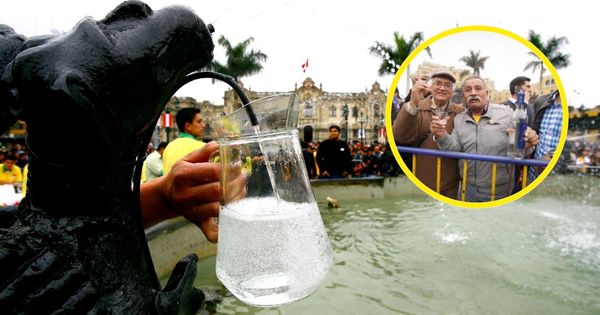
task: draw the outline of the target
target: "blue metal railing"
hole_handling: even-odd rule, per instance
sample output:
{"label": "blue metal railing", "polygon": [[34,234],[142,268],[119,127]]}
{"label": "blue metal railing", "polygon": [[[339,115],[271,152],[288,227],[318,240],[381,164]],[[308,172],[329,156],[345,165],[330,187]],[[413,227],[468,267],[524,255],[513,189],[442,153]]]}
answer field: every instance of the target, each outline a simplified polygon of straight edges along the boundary
{"label": "blue metal railing", "polygon": [[439,193],[441,184],[441,158],[452,158],[464,160],[461,193],[461,198],[463,202],[465,200],[467,171],[468,167],[467,160],[473,160],[489,162],[493,163],[492,168],[491,200],[495,200],[496,172],[496,163],[519,165],[523,167],[523,174],[522,187],[527,186],[527,168],[531,166],[540,167],[546,167],[550,161],[543,160],[527,159],[518,159],[501,156],[497,156],[477,154],[427,149],[401,146],[397,146],[398,151],[404,153],[413,153],[412,168],[413,175],[416,170],[416,159],[415,155],[424,155],[437,157],[436,193]]}
{"label": "blue metal railing", "polygon": [[407,153],[449,158],[463,159],[484,161],[488,162],[521,165],[546,167],[550,161],[530,159],[516,159],[507,157],[499,156],[475,154],[458,152],[446,151],[430,149],[425,149],[401,146],[397,146],[398,151]]}

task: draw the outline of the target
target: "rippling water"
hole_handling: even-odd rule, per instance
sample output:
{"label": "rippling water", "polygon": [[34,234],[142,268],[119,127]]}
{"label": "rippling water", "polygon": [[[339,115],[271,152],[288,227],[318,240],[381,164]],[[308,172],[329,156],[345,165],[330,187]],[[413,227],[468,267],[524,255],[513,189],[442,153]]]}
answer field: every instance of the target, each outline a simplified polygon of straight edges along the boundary
{"label": "rippling water", "polygon": [[[342,202],[342,208],[332,212],[323,207],[322,215],[334,248],[334,264],[319,290],[305,300],[278,308],[266,309],[248,307],[220,289],[217,293],[223,294],[222,301],[213,307],[218,314],[514,314],[600,314],[600,198],[595,194],[599,180],[578,184],[579,188],[563,183],[564,189],[550,188],[552,195],[542,190],[503,207],[481,210],[470,210],[449,206],[427,197],[406,199],[367,200],[355,202]],[[200,262],[200,272],[205,274],[197,284],[219,286],[214,273],[214,256]]]}

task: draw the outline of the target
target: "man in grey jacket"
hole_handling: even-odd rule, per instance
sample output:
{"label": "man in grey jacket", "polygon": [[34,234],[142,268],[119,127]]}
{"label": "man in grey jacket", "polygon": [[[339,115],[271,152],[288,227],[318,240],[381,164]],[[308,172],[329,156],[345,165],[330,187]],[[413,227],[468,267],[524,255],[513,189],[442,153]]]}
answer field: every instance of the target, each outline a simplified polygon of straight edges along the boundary
{"label": "man in grey jacket", "polygon": [[[484,80],[480,77],[473,75],[464,80],[462,91],[467,110],[457,115],[454,119],[454,128],[451,134],[447,133],[445,128],[440,124],[436,116],[433,117],[430,128],[438,147],[443,150],[487,155],[506,156],[508,137],[507,129],[511,128],[512,110],[506,106],[489,103],[489,94]],[[468,165],[467,180],[465,200],[471,202],[482,202],[492,200],[491,186],[492,174],[492,162],[469,160]],[[496,186],[494,199],[500,199],[512,194],[515,167],[511,164],[497,166]],[[536,132],[528,128],[525,135],[526,149],[530,152],[539,141]],[[460,174],[463,174],[463,160],[459,161]]]}

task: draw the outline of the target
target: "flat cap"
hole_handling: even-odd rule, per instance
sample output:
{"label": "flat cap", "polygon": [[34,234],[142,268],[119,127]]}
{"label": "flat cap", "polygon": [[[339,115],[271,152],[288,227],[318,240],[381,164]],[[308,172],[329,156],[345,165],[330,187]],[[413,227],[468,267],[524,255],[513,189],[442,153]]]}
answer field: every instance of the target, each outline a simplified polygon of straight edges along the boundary
{"label": "flat cap", "polygon": [[433,78],[437,77],[441,77],[445,78],[449,80],[453,83],[457,82],[456,81],[455,77],[446,69],[440,68],[442,69],[438,69],[433,72],[430,77]]}

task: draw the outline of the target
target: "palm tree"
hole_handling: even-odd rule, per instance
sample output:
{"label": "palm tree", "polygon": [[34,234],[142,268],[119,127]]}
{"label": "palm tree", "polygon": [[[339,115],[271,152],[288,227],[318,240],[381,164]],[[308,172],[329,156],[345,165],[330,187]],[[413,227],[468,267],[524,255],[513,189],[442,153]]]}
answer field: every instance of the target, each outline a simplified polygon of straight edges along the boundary
{"label": "palm tree", "polygon": [[256,51],[252,48],[248,53],[249,46],[255,39],[251,37],[233,46],[222,34],[217,43],[224,47],[227,58],[226,64],[223,64],[218,61],[214,60],[206,67],[209,69],[233,77],[237,82],[242,77],[249,76],[260,72],[263,68],[262,63],[267,60],[268,56],[259,50]]}
{"label": "palm tree", "polygon": [[[568,54],[564,54],[559,51],[560,47],[564,44],[568,44],[568,39],[565,37],[558,37],[554,36],[545,43],[542,41],[541,34],[537,33],[530,29],[529,33],[528,40],[544,54],[555,68],[558,69],[566,67],[570,64],[570,57]],[[543,61],[539,59],[537,55],[533,51],[529,51],[528,54],[534,56],[536,59],[527,63],[523,71],[525,71],[531,68],[533,73],[540,67],[540,93],[542,90],[543,85],[542,82],[543,74],[545,70]]]}
{"label": "palm tree", "polygon": [[[397,32],[393,32],[394,41],[394,45],[388,45],[384,43],[376,41],[374,46],[370,47],[369,51],[371,54],[382,58],[382,62],[378,70],[378,74],[381,76],[388,74],[395,74],[403,62],[407,59],[411,52],[419,46],[423,41],[424,37],[422,32],[415,32],[408,40]],[[409,89],[410,65],[409,65],[406,71],[407,79],[406,88],[407,94]],[[425,48],[425,50],[431,58],[431,52],[429,47]]]}
{"label": "palm tree", "polygon": [[468,56],[463,56],[458,60],[464,62],[467,66],[473,69],[473,74],[478,75],[480,75],[480,70],[485,68],[484,67],[485,63],[489,57],[487,56],[480,56],[480,51],[475,52],[471,49]]}

